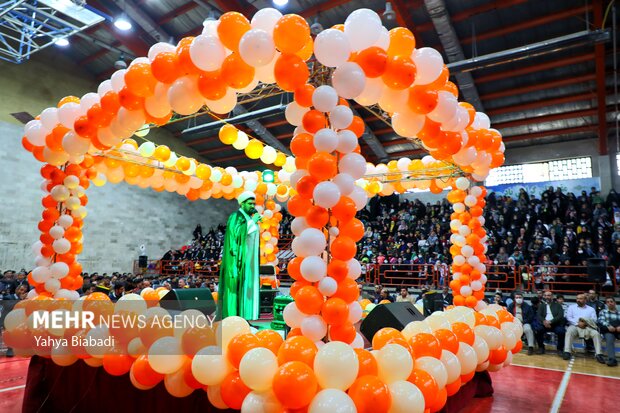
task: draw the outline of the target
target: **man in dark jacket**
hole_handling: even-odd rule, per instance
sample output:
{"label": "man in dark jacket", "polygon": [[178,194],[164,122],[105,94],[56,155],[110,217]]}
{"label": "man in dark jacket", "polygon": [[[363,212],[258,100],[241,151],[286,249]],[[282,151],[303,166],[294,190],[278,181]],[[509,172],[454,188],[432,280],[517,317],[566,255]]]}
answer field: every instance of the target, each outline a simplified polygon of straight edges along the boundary
{"label": "man in dark jacket", "polygon": [[524,302],[523,295],[520,291],[514,294],[514,301],[508,305],[508,311],[521,321],[523,326],[523,331],[526,337],[528,348],[528,355],[532,355],[534,351],[534,333],[532,327],[534,321],[535,313],[532,307],[528,303]]}
{"label": "man in dark jacket", "polygon": [[538,322],[536,328],[536,337],[538,342],[540,355],[545,353],[544,340],[545,333],[552,332],[556,334],[558,339],[557,348],[560,356],[564,347],[565,329],[566,320],[562,306],[553,300],[553,293],[549,291],[545,291],[543,295],[543,300],[539,305],[536,318]]}

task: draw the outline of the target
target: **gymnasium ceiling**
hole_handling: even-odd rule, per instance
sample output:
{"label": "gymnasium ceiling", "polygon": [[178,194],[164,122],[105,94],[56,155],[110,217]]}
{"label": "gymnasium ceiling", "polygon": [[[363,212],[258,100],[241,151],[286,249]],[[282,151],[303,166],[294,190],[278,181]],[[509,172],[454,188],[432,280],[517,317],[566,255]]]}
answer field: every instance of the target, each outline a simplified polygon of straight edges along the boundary
{"label": "gymnasium ceiling", "polygon": [[[490,116],[493,126],[502,132],[507,148],[522,146],[534,147],[542,143],[598,138],[600,154],[607,153],[608,137],[615,134],[616,119],[612,38],[612,13],[605,19],[605,29],[609,29],[608,42],[599,41],[605,34],[600,32],[609,0],[467,0],[395,0],[390,2],[396,14],[396,20],[384,20],[385,27],[406,26],[415,33],[418,45],[433,47],[442,52],[445,62],[456,66],[462,75],[450,79],[459,86],[462,100],[479,96],[479,108]],[[274,7],[271,0],[88,0],[88,5],[112,16],[124,10],[132,18],[131,9],[140,13],[140,20],[133,19],[134,29],[128,34],[117,31],[111,22],[105,21],[87,30],[87,34],[112,46],[107,48],[79,37],[73,38],[67,51],[78,64],[86,67],[101,82],[114,72],[114,64],[123,50],[126,57],[145,56],[150,46],[159,41],[175,40],[201,33],[203,20],[210,15],[215,18],[227,11],[240,11],[250,18],[259,8]],[[216,129],[204,133],[188,135],[182,133],[183,129],[214,121],[207,113],[198,117],[184,120],[165,126],[213,165],[252,169],[265,166],[246,158],[244,154],[219,142]],[[412,143],[397,136],[383,120],[358,105],[357,110],[368,126],[367,135],[362,141],[362,150],[369,160],[376,162],[403,157],[421,157],[424,153]],[[380,0],[351,1],[343,0],[290,0],[281,12],[301,14],[312,24],[317,20],[325,29],[344,21],[348,14],[362,5],[383,14],[387,2]],[[287,124],[282,110],[257,119],[275,139],[288,148],[294,128]],[[291,97],[285,94],[258,99],[244,105],[244,110],[250,112],[290,101]],[[505,53],[508,50],[538,43],[540,52]],[[260,139],[253,127],[238,123],[239,128]],[[475,57],[482,59],[480,63],[466,65],[462,62]],[[557,40],[578,33],[578,38]]]}

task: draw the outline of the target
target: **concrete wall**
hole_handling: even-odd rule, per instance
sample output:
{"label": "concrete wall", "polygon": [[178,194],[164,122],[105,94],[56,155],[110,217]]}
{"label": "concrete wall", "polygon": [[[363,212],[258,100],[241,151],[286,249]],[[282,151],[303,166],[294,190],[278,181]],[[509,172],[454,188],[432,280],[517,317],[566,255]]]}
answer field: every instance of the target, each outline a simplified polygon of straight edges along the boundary
{"label": "concrete wall", "polygon": [[[59,99],[68,95],[81,96],[90,91],[96,91],[97,83],[90,75],[64,58],[62,54],[50,49],[21,65],[0,62],[0,160],[3,169],[0,178],[0,190],[3,200],[0,204],[0,270],[25,268],[30,269],[34,265],[30,246],[40,235],[37,227],[42,209],[39,171],[42,165],[21,147],[21,138],[24,127],[9,114],[24,111],[36,116],[42,109],[56,104]],[[92,186],[87,191],[89,201],[84,230],[84,251],[80,259],[87,272],[131,271],[133,259],[137,258],[139,245],[144,244],[149,257],[158,258],[170,247],[179,247],[188,241],[195,226],[199,223],[206,228],[225,222],[227,215],[237,207],[234,202],[220,199],[192,202],[178,195],[165,192],[157,193],[149,189],[142,189],[121,183],[117,185],[107,184],[103,187]],[[156,129],[145,138],[160,144],[166,144],[181,154],[196,157],[196,153],[165,130]]]}

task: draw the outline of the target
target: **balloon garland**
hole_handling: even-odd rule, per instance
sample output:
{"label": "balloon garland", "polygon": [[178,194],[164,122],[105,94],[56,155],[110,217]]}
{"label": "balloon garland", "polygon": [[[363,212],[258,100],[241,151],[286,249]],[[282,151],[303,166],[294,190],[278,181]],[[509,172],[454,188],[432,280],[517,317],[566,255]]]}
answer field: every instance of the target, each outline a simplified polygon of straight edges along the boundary
{"label": "balloon garland", "polygon": [[[476,371],[497,370],[510,363],[512,353],[520,351],[522,324],[499,306],[484,307],[486,233],[482,227],[485,189],[471,184],[485,179],[491,168],[502,165],[504,148],[500,133],[490,128],[489,118],[464,102],[458,102],[458,92],[437,50],[416,47],[414,35],[406,28],[385,29],[376,13],[367,9],[355,10],[343,24],[323,31],[313,40],[307,23],[300,15],[283,15],[275,9],[262,9],[250,21],[234,11],[206,23],[202,35],[182,39],[176,46],[158,42],[145,57],[138,58],[82,98],[67,97],[26,125],[22,145],[43,163],[44,208],[40,241],[33,246],[37,265],[27,279],[36,288],[6,316],[4,340],[22,354],[45,354],[61,366],[82,360],[113,375],[127,374],[136,388],[148,389],[163,381],[168,391],[178,398],[203,388],[213,406],[247,411],[304,409],[314,413],[336,411],[411,412],[438,411]],[[287,201],[292,221],[294,258],[287,267],[295,281],[290,291],[296,300],[285,308],[284,318],[292,330],[286,340],[270,329],[253,334],[246,320],[230,316],[213,327],[178,329],[163,326],[120,330],[100,325],[82,330],[34,328],[34,311],[90,311],[100,315],[141,315],[151,320],[168,313],[157,305],[163,290],[144,289],[142,295],[126,294],[115,305],[102,293],[79,298],[81,265],[75,260],[80,251],[88,183],[103,184],[108,180],[179,193],[189,199],[232,198],[242,190],[254,191],[268,221],[261,223],[262,246],[273,254],[262,257],[266,262],[275,257],[278,210],[270,197]],[[363,224],[354,217],[371,196],[403,191],[415,187],[437,192],[452,186],[448,197],[455,211],[452,217],[453,288],[456,307],[407,325],[402,332],[384,328],[373,337],[372,352],[362,349],[363,341],[352,326],[364,316],[355,280],[362,272],[356,256],[356,243],[364,234]],[[290,145],[295,158],[288,158],[225,126],[220,132],[220,140],[244,150],[248,157],[283,167],[278,173],[279,184],[262,182],[260,173],[239,173],[233,168],[210,167],[147,142],[139,146],[129,138],[146,124],[164,125],[174,113],[188,116],[205,106],[214,113],[227,113],[235,107],[238,94],[252,90],[260,81],[295,94],[284,115],[297,128]],[[405,158],[376,166],[366,163],[357,143],[364,130],[363,122],[353,114],[345,99],[352,99],[364,106],[377,105],[390,115],[396,134],[418,141],[432,155],[418,161]],[[113,346],[84,344],[58,348],[32,341],[35,334],[48,337],[117,338]],[[307,62],[314,52],[317,63],[332,69],[331,85],[310,86]],[[425,180],[396,182],[401,175],[432,169]],[[468,177],[441,176],[451,167],[461,169]],[[387,175],[385,182],[373,175]]]}

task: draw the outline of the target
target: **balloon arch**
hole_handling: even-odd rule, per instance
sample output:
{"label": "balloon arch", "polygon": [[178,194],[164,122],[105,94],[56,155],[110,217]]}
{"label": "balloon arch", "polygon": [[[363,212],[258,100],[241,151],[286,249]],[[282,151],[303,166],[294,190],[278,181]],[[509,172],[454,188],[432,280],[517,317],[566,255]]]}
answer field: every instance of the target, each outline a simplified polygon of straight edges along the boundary
{"label": "balloon arch", "polygon": [[[490,127],[489,118],[458,98],[458,92],[439,53],[431,48],[416,48],[414,35],[406,28],[385,29],[376,13],[367,9],[354,10],[343,23],[311,37],[307,22],[300,16],[263,8],[249,21],[240,13],[228,12],[215,21],[206,21],[202,35],[182,39],[177,46],[159,42],[141,57],[100,84],[97,93],[65,98],[26,125],[23,146],[45,165],[41,168],[44,211],[38,227],[42,234],[33,247],[37,266],[27,278],[34,289],[6,318],[5,342],[23,353],[44,355],[63,366],[82,360],[113,375],[128,374],[136,388],[150,389],[163,380],[169,393],[181,397],[203,388],[213,406],[250,412],[308,408],[309,412],[337,411],[412,412],[438,411],[477,371],[501,369],[521,347],[522,325],[502,308],[484,304],[486,235],[482,214],[486,189],[476,185],[504,161],[501,134]],[[31,322],[35,311],[89,310],[104,314],[126,311],[131,302],[151,317],[162,311],[157,302],[163,291],[146,289],[140,295],[126,294],[115,304],[98,292],[81,299],[76,291],[82,286],[80,255],[89,184],[102,185],[107,181],[178,193],[192,200],[215,198],[233,199],[245,190],[255,191],[264,219],[261,225],[261,262],[276,264],[280,206],[275,201],[286,202],[292,221],[294,258],[288,265],[294,301],[284,309],[284,319],[292,329],[286,340],[270,329],[253,334],[245,319],[228,317],[211,329],[113,330],[102,325],[82,330],[36,329]],[[356,244],[364,235],[364,226],[354,215],[365,206],[369,197],[420,188],[437,193],[451,186],[447,199],[452,203],[451,236],[453,308],[407,325],[402,332],[385,327],[372,338],[372,351],[363,349],[363,340],[353,325],[362,318],[364,300],[358,301]],[[173,115],[191,115],[206,107],[210,113],[227,113],[261,82],[295,94],[285,111],[287,121],[296,127],[289,156],[226,124],[219,132],[220,141],[279,169],[274,183],[263,182],[261,173],[209,166],[147,141],[138,146],[132,135],[144,136],[144,125],[165,125]],[[347,99],[390,117],[394,132],[424,147],[430,154],[419,161],[406,158],[373,166],[361,155],[358,140],[364,132],[364,123],[350,108]],[[32,343],[34,331],[52,337],[105,337],[113,335],[120,340],[112,347],[85,346],[52,348]],[[318,71],[329,76],[331,87],[314,75]]]}

